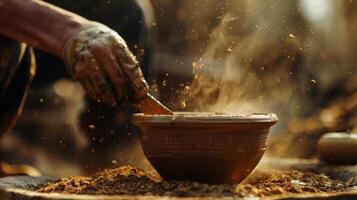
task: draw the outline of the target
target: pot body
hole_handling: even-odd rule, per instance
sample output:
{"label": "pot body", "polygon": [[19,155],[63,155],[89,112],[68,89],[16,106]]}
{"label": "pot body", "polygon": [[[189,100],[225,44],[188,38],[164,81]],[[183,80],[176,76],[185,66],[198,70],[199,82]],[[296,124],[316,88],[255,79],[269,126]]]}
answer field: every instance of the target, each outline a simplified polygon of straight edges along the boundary
{"label": "pot body", "polygon": [[320,158],[324,161],[331,164],[336,164],[353,165],[357,164],[357,133],[327,133],[320,138],[317,147]]}
{"label": "pot body", "polygon": [[176,123],[174,119],[172,123],[149,124],[138,124],[143,129],[144,134],[141,140],[143,151],[148,160],[164,179],[183,180],[189,180],[213,184],[230,183],[239,183],[250,174],[259,162],[266,148],[269,130],[276,121],[264,122],[233,122],[220,124],[214,123],[191,122],[183,123]]}

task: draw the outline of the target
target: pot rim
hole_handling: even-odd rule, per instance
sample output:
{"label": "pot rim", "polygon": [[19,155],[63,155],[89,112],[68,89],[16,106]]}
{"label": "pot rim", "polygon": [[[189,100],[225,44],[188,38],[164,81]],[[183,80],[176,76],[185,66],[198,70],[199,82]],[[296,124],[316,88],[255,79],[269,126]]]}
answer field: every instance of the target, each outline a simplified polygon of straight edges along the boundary
{"label": "pot rim", "polygon": [[138,113],[133,115],[132,120],[135,124],[177,124],[203,124],[201,123],[208,124],[227,124],[248,123],[271,123],[275,124],[278,120],[277,114],[271,113],[262,113],[240,114],[227,114],[219,113],[197,112],[175,112],[175,115],[146,115],[142,113]]}

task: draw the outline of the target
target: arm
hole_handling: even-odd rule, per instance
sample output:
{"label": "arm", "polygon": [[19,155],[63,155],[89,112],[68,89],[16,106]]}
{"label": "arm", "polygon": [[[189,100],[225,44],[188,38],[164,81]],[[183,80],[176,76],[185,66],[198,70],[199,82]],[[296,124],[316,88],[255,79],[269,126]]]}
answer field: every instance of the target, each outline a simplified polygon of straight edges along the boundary
{"label": "arm", "polygon": [[86,26],[90,26],[91,22],[79,16],[44,2],[37,0],[0,0],[0,32],[4,35],[15,40],[24,42],[32,46],[56,55],[61,56],[61,50],[66,40],[74,34]]}
{"label": "arm", "polygon": [[127,98],[127,82],[134,89],[134,93],[135,98],[139,98],[145,94],[148,88],[141,71],[138,63],[126,45],[125,41],[114,31],[102,24],[88,20],[75,14],[39,0],[0,0],[0,33],[8,37],[18,41],[23,42],[47,52],[61,57],[64,61],[70,74],[76,79],[80,81],[87,92],[92,98],[110,105],[115,105],[117,101]]}

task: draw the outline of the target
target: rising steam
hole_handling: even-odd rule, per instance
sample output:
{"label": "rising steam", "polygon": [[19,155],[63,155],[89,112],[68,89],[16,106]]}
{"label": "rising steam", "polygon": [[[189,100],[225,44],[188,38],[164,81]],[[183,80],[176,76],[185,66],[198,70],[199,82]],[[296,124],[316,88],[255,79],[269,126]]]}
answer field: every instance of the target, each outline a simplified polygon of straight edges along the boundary
{"label": "rising steam", "polygon": [[[194,77],[189,92],[185,91],[184,96],[191,96],[185,101],[194,106],[194,111],[203,111],[233,113],[268,112],[274,112],[287,119],[301,115],[307,114],[315,111],[321,103],[322,95],[337,82],[345,78],[348,71],[348,59],[344,9],[343,3],[329,0],[316,2],[316,7],[329,8],[320,11],[327,20],[323,23],[306,14],[306,5],[298,1],[279,1],[249,1],[231,2],[231,7],[221,19],[220,23],[212,31],[206,49],[200,58],[192,64]],[[337,65],[340,70],[335,70]],[[328,4],[323,6],[319,4]]]}
{"label": "rising steam", "polygon": [[251,35],[242,37],[237,34],[234,29],[240,21],[235,18],[233,14],[227,14],[223,18],[220,24],[213,30],[209,44],[206,50],[198,62],[193,63],[193,69],[194,79],[191,88],[196,111],[203,111],[233,113],[270,112],[279,107],[284,106],[291,95],[292,89],[290,81],[291,65],[297,65],[300,54],[296,47],[293,35],[287,36],[280,39],[276,46],[273,41],[267,41],[268,38],[261,32],[266,32],[266,29],[256,29]]}

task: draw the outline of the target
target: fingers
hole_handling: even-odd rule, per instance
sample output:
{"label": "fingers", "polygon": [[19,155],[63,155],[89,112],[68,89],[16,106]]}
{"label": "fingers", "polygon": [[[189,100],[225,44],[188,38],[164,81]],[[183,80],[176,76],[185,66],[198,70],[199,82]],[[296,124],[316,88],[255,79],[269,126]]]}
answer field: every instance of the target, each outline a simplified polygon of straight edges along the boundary
{"label": "fingers", "polygon": [[99,31],[96,29],[90,29],[79,35],[77,40],[72,40],[77,43],[68,50],[69,58],[81,58],[80,61],[76,59],[77,60],[72,62],[78,62],[73,69],[71,66],[72,60],[64,56],[69,71],[73,76],[75,78],[80,81],[90,97],[99,100],[104,103],[114,106],[116,102],[123,99],[127,99],[130,92],[134,92],[133,100],[137,100],[145,96],[148,91],[148,86],[144,78],[138,62],[126,45],[124,40],[116,33],[107,29]]}
{"label": "fingers", "polygon": [[115,106],[116,102],[111,86],[107,80],[102,70],[99,66],[97,62],[92,56],[88,55],[86,55],[84,59],[84,62],[86,66],[86,73],[88,77],[90,82],[93,86],[95,92],[98,96],[100,101],[106,104],[111,106]]}
{"label": "fingers", "polygon": [[139,99],[145,96],[148,91],[148,85],[145,80],[141,70],[138,62],[134,56],[127,47],[122,47],[114,50],[114,53],[117,59],[118,64],[119,63],[122,70],[130,82],[130,84],[133,88],[135,93],[136,98]]}
{"label": "fingers", "polygon": [[99,97],[96,93],[94,87],[88,77],[83,73],[86,68],[84,61],[84,57],[82,56],[74,67],[75,71],[77,72],[79,72],[74,74],[74,78],[80,82],[88,95],[88,96],[94,100],[98,100],[99,98]]}
{"label": "fingers", "polygon": [[121,68],[117,62],[115,57],[112,53],[107,47],[100,45],[93,45],[91,51],[93,53],[103,69],[103,70],[109,79],[115,92],[118,101],[122,100],[123,99],[127,99],[127,87],[125,74],[123,72]]}
{"label": "fingers", "polygon": [[100,98],[96,92],[94,88],[94,86],[90,80],[89,78],[85,77],[81,78],[78,78],[78,81],[81,83],[87,94],[90,98],[96,101],[98,101]]}

